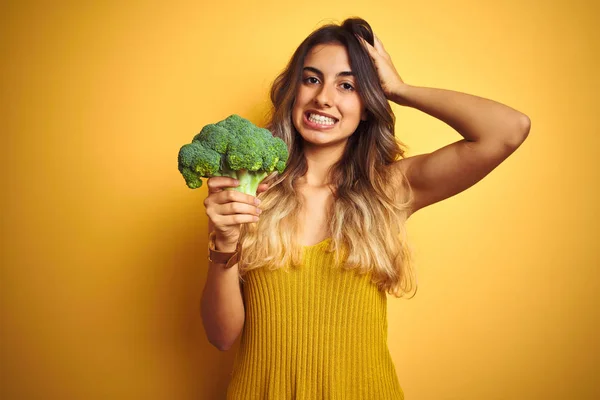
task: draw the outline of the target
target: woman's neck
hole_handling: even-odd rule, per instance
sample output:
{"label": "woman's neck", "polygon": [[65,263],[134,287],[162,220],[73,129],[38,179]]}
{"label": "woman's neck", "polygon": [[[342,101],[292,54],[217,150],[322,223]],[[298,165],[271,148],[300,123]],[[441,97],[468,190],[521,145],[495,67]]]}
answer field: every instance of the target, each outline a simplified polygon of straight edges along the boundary
{"label": "woman's neck", "polygon": [[318,146],[306,143],[304,145],[304,153],[307,163],[307,173],[298,180],[299,183],[310,187],[322,187],[328,185],[328,176],[330,168],[342,157],[345,146]]}

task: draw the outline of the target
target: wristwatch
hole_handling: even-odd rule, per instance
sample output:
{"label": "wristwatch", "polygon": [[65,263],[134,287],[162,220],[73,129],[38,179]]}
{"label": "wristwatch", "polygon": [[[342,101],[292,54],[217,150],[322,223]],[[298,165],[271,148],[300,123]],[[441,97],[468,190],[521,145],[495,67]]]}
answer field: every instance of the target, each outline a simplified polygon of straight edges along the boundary
{"label": "wristwatch", "polygon": [[226,269],[230,268],[234,265],[239,261],[239,255],[241,251],[241,247],[239,241],[237,245],[236,251],[232,252],[223,252],[216,250],[215,244],[215,240],[216,232],[212,231],[209,236],[208,245],[209,251],[208,258],[210,262],[218,264],[225,264]]}

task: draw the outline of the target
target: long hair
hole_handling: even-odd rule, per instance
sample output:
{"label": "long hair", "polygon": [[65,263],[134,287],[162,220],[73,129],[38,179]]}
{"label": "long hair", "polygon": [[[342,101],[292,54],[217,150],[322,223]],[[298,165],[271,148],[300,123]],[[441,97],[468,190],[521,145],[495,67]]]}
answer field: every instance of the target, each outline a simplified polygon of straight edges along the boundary
{"label": "long hair", "polygon": [[[351,67],[356,77],[357,89],[367,110],[367,120],[360,122],[356,130],[349,138],[342,156],[329,170],[328,183],[333,195],[333,203],[328,212],[328,228],[331,240],[326,251],[335,252],[335,258],[345,270],[356,269],[359,274],[370,274],[370,279],[380,289],[400,298],[413,290],[416,295],[417,282],[412,267],[411,248],[407,240],[405,225],[412,196],[412,191],[406,177],[398,171],[391,175],[390,165],[404,157],[406,146],[394,137],[395,117],[382,88],[374,65],[369,55],[354,35],[358,34],[373,46],[374,38],[370,25],[361,18],[349,18],[340,25],[328,24],[317,29],[300,44],[286,67],[274,81],[270,94],[273,105],[267,127],[274,135],[283,139],[290,150],[288,165],[282,174],[269,176],[266,181],[272,186],[260,195],[262,211],[259,222],[241,225],[241,256],[239,266],[241,280],[249,270],[262,267],[271,269],[297,267],[302,263],[302,245],[297,242],[301,230],[297,212],[305,206],[302,197],[296,189],[297,181],[307,173],[307,163],[303,151],[303,140],[292,122],[292,111],[306,56],[314,46],[321,44],[342,44],[348,51]],[[405,189],[399,191],[393,187]]]}

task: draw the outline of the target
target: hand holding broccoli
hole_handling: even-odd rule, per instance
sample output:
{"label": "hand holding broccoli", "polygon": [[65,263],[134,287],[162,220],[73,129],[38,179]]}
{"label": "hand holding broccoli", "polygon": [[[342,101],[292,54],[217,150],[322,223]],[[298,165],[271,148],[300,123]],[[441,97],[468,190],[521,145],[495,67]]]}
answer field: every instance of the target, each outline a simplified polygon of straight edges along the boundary
{"label": "hand holding broccoli", "polygon": [[266,129],[260,128],[238,115],[232,115],[226,119],[215,124],[206,125],[193,139],[192,143],[182,146],[178,155],[178,168],[189,188],[195,189],[202,186],[202,178],[208,178],[208,195],[204,203],[211,227],[216,233],[215,243],[220,251],[233,251],[240,236],[240,224],[256,222],[261,211],[258,207],[257,191],[261,192],[267,189],[266,185],[260,185],[261,181],[275,170],[283,173],[288,157],[287,145],[280,138],[276,138]]}
{"label": "hand holding broccoli", "polygon": [[[240,235],[241,224],[257,222],[261,211],[259,207],[260,201],[254,196],[234,190],[227,190],[236,186],[235,179],[228,177],[213,177],[208,179],[207,185],[209,194],[204,202],[206,213],[209,218],[209,231],[216,231],[216,236],[215,241],[217,248],[222,251],[234,251]],[[261,185],[260,190],[264,191],[266,185]]]}

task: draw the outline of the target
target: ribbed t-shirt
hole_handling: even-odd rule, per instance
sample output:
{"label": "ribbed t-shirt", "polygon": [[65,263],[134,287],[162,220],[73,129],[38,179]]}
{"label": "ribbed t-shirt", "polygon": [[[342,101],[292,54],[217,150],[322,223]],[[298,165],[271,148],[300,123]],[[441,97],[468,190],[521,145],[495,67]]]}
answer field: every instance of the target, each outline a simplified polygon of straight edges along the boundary
{"label": "ribbed t-shirt", "polygon": [[254,269],[244,275],[243,294],[245,305],[245,322],[227,392],[227,400],[247,399],[306,400],[336,399],[351,400],[398,400],[404,397],[387,344],[387,295],[371,283],[369,275],[360,275],[354,271],[346,271],[334,263],[334,254],[326,251],[331,239],[327,239],[315,245],[303,247],[303,264],[298,268],[270,270],[263,268]]}

